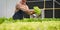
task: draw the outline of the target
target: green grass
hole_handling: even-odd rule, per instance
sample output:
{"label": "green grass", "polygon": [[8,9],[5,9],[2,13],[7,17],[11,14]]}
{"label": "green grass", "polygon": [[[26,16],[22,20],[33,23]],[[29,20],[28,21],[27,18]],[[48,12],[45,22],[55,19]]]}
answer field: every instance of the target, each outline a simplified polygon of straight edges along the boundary
{"label": "green grass", "polygon": [[60,30],[60,18],[43,18],[45,19],[37,18],[25,18],[21,20],[14,20],[11,18],[7,18],[3,17],[1,18],[0,19],[0,30]]}

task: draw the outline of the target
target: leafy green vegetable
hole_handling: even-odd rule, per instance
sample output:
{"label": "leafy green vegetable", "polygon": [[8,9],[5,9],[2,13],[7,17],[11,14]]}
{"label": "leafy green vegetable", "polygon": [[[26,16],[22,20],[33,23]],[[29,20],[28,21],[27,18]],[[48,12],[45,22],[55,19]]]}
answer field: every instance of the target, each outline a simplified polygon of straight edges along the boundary
{"label": "leafy green vegetable", "polygon": [[11,18],[7,18],[3,17],[1,18],[0,19],[0,30],[60,30],[60,18],[43,18],[45,19],[37,18],[25,18],[21,20],[14,20]]}
{"label": "leafy green vegetable", "polygon": [[37,6],[32,7],[34,8],[35,14],[40,15],[41,13],[41,9]]}
{"label": "leafy green vegetable", "polygon": [[9,23],[5,23],[5,22],[1,24],[0,25],[0,30],[60,30],[60,21],[48,21],[36,22],[17,22],[19,21],[12,23],[7,22]]}

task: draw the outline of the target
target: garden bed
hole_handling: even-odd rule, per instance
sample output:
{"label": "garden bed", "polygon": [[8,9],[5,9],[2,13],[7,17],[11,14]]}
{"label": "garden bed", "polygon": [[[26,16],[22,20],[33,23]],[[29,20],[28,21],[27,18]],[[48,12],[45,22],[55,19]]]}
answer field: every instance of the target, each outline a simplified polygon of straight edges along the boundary
{"label": "garden bed", "polygon": [[45,19],[37,18],[26,18],[28,19],[25,18],[21,20],[14,20],[11,18],[0,18],[0,30],[60,30],[60,19],[58,18],[53,18],[55,19],[51,18],[43,18]]}

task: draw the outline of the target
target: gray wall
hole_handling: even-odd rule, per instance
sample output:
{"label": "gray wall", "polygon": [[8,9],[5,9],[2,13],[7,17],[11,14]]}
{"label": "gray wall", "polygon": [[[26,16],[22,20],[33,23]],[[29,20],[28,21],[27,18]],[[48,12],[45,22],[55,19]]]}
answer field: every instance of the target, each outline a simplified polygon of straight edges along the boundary
{"label": "gray wall", "polygon": [[15,6],[16,4],[19,0],[0,0],[0,17],[5,17],[3,16],[8,17],[12,17],[12,16],[14,13]]}

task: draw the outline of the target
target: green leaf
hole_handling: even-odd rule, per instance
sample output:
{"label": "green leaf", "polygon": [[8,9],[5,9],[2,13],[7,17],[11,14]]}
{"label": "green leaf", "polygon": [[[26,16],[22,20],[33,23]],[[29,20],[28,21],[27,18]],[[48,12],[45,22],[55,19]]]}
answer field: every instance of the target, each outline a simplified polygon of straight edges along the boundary
{"label": "green leaf", "polygon": [[32,7],[34,8],[35,14],[40,15],[41,13],[41,9],[37,6]]}

